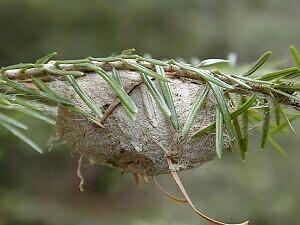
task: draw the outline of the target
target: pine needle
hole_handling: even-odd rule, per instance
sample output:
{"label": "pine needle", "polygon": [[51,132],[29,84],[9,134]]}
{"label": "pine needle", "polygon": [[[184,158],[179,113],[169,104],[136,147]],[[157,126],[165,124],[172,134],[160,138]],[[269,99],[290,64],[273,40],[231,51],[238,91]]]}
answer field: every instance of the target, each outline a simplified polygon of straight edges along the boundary
{"label": "pine needle", "polygon": [[221,159],[222,155],[223,145],[223,117],[221,112],[217,107],[216,112],[216,136],[215,140],[216,144],[216,150],[218,158]]}
{"label": "pine needle", "polygon": [[194,123],[199,112],[201,107],[203,104],[208,94],[210,89],[209,85],[206,85],[204,89],[197,97],[190,111],[187,119],[181,132],[181,135],[184,136],[187,134]]}
{"label": "pine needle", "polygon": [[155,100],[158,106],[166,116],[171,117],[171,113],[164,99],[159,92],[153,83],[149,78],[150,77],[146,76],[142,73],[141,72],[141,76],[149,91],[152,96]]}
{"label": "pine needle", "polygon": [[[171,117],[170,117],[173,128],[177,131],[179,130],[179,126],[177,114],[175,107],[171,90],[169,83],[161,81],[159,81],[160,87],[165,101],[171,113]],[[160,66],[156,65],[156,71],[159,75],[164,76],[165,76],[165,72],[162,66]]]}
{"label": "pine needle", "polygon": [[267,51],[269,52],[265,52],[255,63],[248,71],[243,74],[241,75],[245,77],[249,76],[259,69],[264,63],[268,60],[272,53],[271,51]]}
{"label": "pine needle", "polygon": [[0,121],[0,125],[20,139],[27,144],[33,149],[37,152],[41,154],[43,154],[43,150],[32,140],[26,135],[13,126],[12,126],[9,124],[2,121]]}

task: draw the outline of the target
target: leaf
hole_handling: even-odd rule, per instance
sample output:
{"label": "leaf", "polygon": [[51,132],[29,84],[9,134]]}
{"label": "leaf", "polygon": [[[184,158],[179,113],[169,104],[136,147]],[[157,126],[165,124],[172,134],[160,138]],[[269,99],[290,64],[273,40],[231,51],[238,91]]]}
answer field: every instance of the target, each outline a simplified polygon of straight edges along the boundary
{"label": "leaf", "polygon": [[[248,114],[247,109],[242,115],[243,117],[243,121],[242,119],[243,125],[242,123],[243,129],[243,134],[242,132],[240,124],[239,117],[236,117],[232,119],[233,121],[234,132],[235,138],[234,136],[235,144],[238,146],[235,148],[239,149],[243,160],[247,159],[246,158],[246,154],[248,141]],[[241,105],[248,101],[247,100],[245,96],[241,96]],[[233,106],[235,105],[231,98],[230,97],[229,93],[226,93],[226,96],[230,101]],[[246,121],[244,121],[244,117],[246,113],[247,114],[246,119]],[[246,136],[243,135],[244,132]]]}
{"label": "leaf", "polygon": [[88,119],[90,121],[101,127],[105,127],[101,124],[101,122],[98,117],[95,117],[95,116],[91,114],[86,112],[80,108],[76,106],[72,107],[70,107],[69,110],[73,112],[81,115]]}
{"label": "leaf", "polygon": [[157,89],[149,78],[150,77],[146,76],[142,73],[141,72],[141,76],[149,91],[152,96],[155,100],[158,106],[162,111],[163,113],[169,117],[171,116],[171,113],[165,101]]}
{"label": "leaf", "polygon": [[0,105],[2,105],[6,106],[10,105],[10,102],[7,100],[3,98],[0,98]]}
{"label": "leaf", "polygon": [[[285,122],[281,123],[280,126],[279,126],[275,128],[271,131],[271,135],[273,135],[283,130],[288,126],[291,128],[294,133],[295,133],[295,132],[294,128],[293,128],[291,123],[296,120],[300,118],[300,115],[295,115],[289,118],[284,114],[286,113],[282,114],[286,116],[283,117],[285,118]],[[280,113],[283,113],[283,109],[282,112]]]}
{"label": "leaf", "polygon": [[[230,113],[231,120],[242,114],[251,107],[255,100],[255,95],[252,95],[251,98],[240,107],[236,110]],[[207,126],[195,132],[192,136],[192,137],[197,138],[201,137],[202,135],[211,131],[215,128],[216,124],[215,121]]]}
{"label": "leaf", "polygon": [[84,72],[78,71],[66,71],[58,69],[50,68],[45,68],[45,72],[46,71],[51,74],[62,76],[68,76],[70,75],[76,77],[80,77],[85,75]]}
{"label": "leaf", "polygon": [[136,59],[141,57],[138,55],[133,54],[131,55],[121,54],[121,55],[106,57],[105,58],[101,57],[97,58],[91,57],[86,58],[89,60],[100,62],[110,62],[121,61],[123,59]]}
{"label": "leaf", "polygon": [[264,87],[272,91],[282,95],[288,98],[295,100],[299,102],[300,100],[300,98],[299,98],[295,96],[279,90],[275,89],[271,87]]}
{"label": "leaf", "polygon": [[[121,99],[120,101],[122,106],[127,115],[130,119],[134,121],[136,120],[135,113],[132,112]],[[120,76],[118,71],[113,67],[112,73],[112,77],[120,87],[120,88],[124,89],[124,88],[120,79]]]}
{"label": "leaf", "polygon": [[216,145],[216,151],[219,158],[220,159],[221,159],[223,146],[223,117],[221,112],[217,107],[216,112],[216,139],[215,137]]}
{"label": "leaf", "polygon": [[147,62],[154,65],[162,66],[166,67],[170,65],[169,64],[161,60],[154,59],[150,58],[142,58],[139,60]]}
{"label": "leaf", "polygon": [[268,137],[268,141],[271,145],[273,150],[275,151],[285,158],[289,157],[288,156],[287,152],[270,136]]}
{"label": "leaf", "polygon": [[42,112],[45,114],[50,115],[55,117],[56,115],[52,114],[54,113],[50,111],[45,108],[40,107],[42,106],[37,106],[33,104],[27,103],[29,102],[15,96],[5,95],[7,94],[0,93],[0,97],[7,100],[8,101],[25,107],[30,109]]}
{"label": "leaf", "polygon": [[241,75],[242,76],[246,77],[249,76],[259,69],[264,63],[268,60],[272,53],[271,51],[267,51],[269,52],[265,52],[255,63],[248,71]]}
{"label": "leaf", "polygon": [[207,59],[202,61],[201,62],[197,67],[213,66],[214,65],[227,64],[231,62],[229,60],[221,59]]}
{"label": "leaf", "polygon": [[210,74],[210,71],[196,68],[183,63],[179,63],[173,60],[170,61],[170,62],[175,65],[181,68],[182,69],[194,72],[204,79],[205,81],[209,81],[214,84],[221,87],[228,89],[234,89],[232,86],[222,81]]}
{"label": "leaf", "polygon": [[121,88],[124,88],[122,83],[120,77],[119,71],[115,69],[117,68],[113,67],[112,72],[112,77]]}
{"label": "leaf", "polygon": [[252,87],[240,80],[239,79],[232,76],[226,74],[219,70],[216,70],[215,73],[219,74],[231,81],[238,84],[239,85],[246,88],[251,90],[252,88]]}
{"label": "leaf", "polygon": [[27,126],[22,123],[18,121],[13,118],[9,117],[4,114],[0,113],[0,121],[2,121],[8,124],[12,125],[17,128],[25,130],[27,130]]}
{"label": "leaf", "polygon": [[290,51],[295,63],[300,70],[300,55],[297,49],[292,45],[288,48],[290,48]]}
{"label": "leaf", "polygon": [[62,98],[58,98],[58,97],[48,93],[39,91],[31,88],[29,88],[15,81],[5,78],[0,78],[1,79],[5,81],[7,86],[11,87],[23,93],[27,93],[27,94],[42,98],[56,103],[60,103],[69,106],[75,106],[73,105],[75,104],[70,101]]}
{"label": "leaf", "polygon": [[277,101],[276,102],[276,98],[274,102],[274,106],[275,110],[274,108],[274,114],[277,127],[278,126],[280,126],[281,116],[281,108]]}
{"label": "leaf", "polygon": [[135,104],[131,98],[122,87],[119,86],[118,82],[117,82],[110,77],[103,69],[92,64],[86,63],[84,64],[80,64],[80,66],[81,66],[94,71],[108,83],[108,84],[119,98],[133,114],[138,112],[138,110]]}
{"label": "leaf", "polygon": [[57,52],[52,52],[54,53],[51,53],[37,60],[36,60],[35,64],[43,64],[47,63],[50,59],[57,55]]}
{"label": "leaf", "polygon": [[224,122],[225,127],[230,137],[233,139],[234,135],[231,119],[229,112],[224,96],[223,92],[220,87],[212,83],[210,83],[210,85],[214,94],[216,100],[218,104],[218,107],[222,114]]}
{"label": "leaf", "polygon": [[[171,113],[171,118],[170,116],[171,122],[175,130],[177,131],[179,130],[179,126],[177,114],[174,103],[169,83],[165,82],[159,81],[160,87],[165,101]],[[159,75],[164,76],[165,76],[165,72],[162,66],[160,66],[156,65],[156,71]]]}
{"label": "leaf", "polygon": [[243,160],[247,159],[246,158],[246,153],[247,149],[245,144],[241,130],[239,122],[238,117],[237,117],[233,119],[233,122],[235,134],[235,139],[237,143],[240,150],[241,155]]}
{"label": "leaf", "polygon": [[99,117],[99,118],[103,118],[103,115],[101,109],[97,107],[90,97],[80,88],[76,81],[74,77],[70,75],[67,75],[66,78],[69,82],[73,88],[80,97],[86,104],[91,110],[91,111],[95,113],[95,115]]}
{"label": "leaf", "polygon": [[281,110],[280,109],[281,113],[285,119],[289,127],[292,131],[293,133],[297,133],[296,132],[291,123],[289,119],[283,110],[280,108]]}
{"label": "leaf", "polygon": [[52,97],[61,103],[66,105],[67,102],[67,105],[74,106],[74,103],[67,99],[60,96],[55,92],[45,83],[41,80],[37,78],[33,77],[32,78],[32,79],[35,85],[42,91],[49,95],[54,96]]}
{"label": "leaf", "polygon": [[187,119],[181,132],[181,133],[184,137],[188,132],[194,123],[195,120],[200,110],[200,109],[204,102],[208,94],[210,89],[209,85],[206,85],[204,90],[198,95],[190,111]]}
{"label": "leaf", "polygon": [[270,107],[268,106],[266,106],[264,110],[264,115],[262,127],[261,145],[261,147],[260,145],[261,149],[265,149],[264,148],[267,142],[268,134],[269,136],[270,120]]}
{"label": "leaf", "polygon": [[248,77],[244,77],[237,75],[231,75],[234,77],[238,79],[243,80],[249,82],[260,84],[265,85],[273,85],[273,83],[271,82],[266,81],[257,79],[255,79]]}
{"label": "leaf", "polygon": [[91,61],[88,59],[79,59],[75,60],[58,60],[54,63],[57,65],[62,64],[77,64],[84,63],[88,63]]}
{"label": "leaf", "polygon": [[296,67],[290,67],[292,68],[287,68],[277,71],[269,73],[266,74],[262,76],[257,78],[259,80],[264,81],[268,81],[280,78],[285,76],[288,75],[298,72],[299,72],[299,69]]}
{"label": "leaf", "polygon": [[139,64],[132,62],[123,60],[125,61],[122,61],[128,64],[132,67],[140,72],[144,73],[144,74],[152,77],[159,80],[167,82],[171,82],[171,80],[166,77],[164,77],[149,69]]}
{"label": "leaf", "polygon": [[56,93],[49,88],[43,81],[37,78],[33,77],[32,78],[32,79],[35,85],[42,91],[48,94],[56,95]]}
{"label": "leaf", "polygon": [[41,154],[43,154],[43,150],[33,141],[27,136],[14,127],[9,124],[4,122],[0,122],[0,125],[9,131],[17,137],[27,144],[36,151]]}
{"label": "leaf", "polygon": [[18,111],[31,116],[36,118],[49,124],[53,126],[55,126],[56,122],[55,120],[46,115],[45,115],[42,113],[38,111],[28,108],[20,106],[15,107],[12,109],[16,109]]}
{"label": "leaf", "polygon": [[32,63],[21,63],[17,64],[5,67],[1,67],[0,72],[2,73],[8,70],[19,69],[27,69],[32,68],[41,67],[41,65],[37,65]]}
{"label": "leaf", "polygon": [[276,89],[279,89],[284,91],[287,92],[291,91],[295,91],[299,92],[300,90],[300,84],[296,83],[298,84],[291,83],[289,84],[276,84],[272,86]]}
{"label": "leaf", "polygon": [[121,54],[122,55],[130,55],[134,53],[136,51],[135,48],[131,48],[129,49],[123,50]]}
{"label": "leaf", "polygon": [[118,85],[118,83],[111,79],[106,72],[101,69],[99,70],[97,70],[96,73],[102,77],[110,86],[112,89],[120,99],[132,113],[137,113],[138,111],[138,110],[135,104],[131,98],[125,91],[125,90]]}
{"label": "leaf", "polygon": [[[248,151],[249,135],[249,115],[248,110],[247,111],[246,109],[242,115],[242,129],[243,139],[245,151],[246,152]],[[241,106],[247,102],[247,98],[246,96],[242,96],[241,101]]]}

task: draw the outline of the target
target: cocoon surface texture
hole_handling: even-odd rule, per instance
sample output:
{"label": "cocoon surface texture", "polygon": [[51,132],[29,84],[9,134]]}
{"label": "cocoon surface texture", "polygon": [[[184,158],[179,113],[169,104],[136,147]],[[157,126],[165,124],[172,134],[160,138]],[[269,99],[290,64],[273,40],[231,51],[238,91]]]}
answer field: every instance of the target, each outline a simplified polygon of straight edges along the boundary
{"label": "cocoon surface texture", "polygon": [[[215,137],[214,133],[209,133],[200,138],[191,138],[191,134],[202,127],[204,127],[214,121],[216,104],[211,92],[201,109],[193,126],[186,137],[182,137],[174,129],[169,118],[161,112],[146,86],[141,81],[140,75],[136,72],[120,71],[121,80],[124,86],[125,90],[137,84],[129,94],[137,106],[139,111],[136,115],[136,121],[129,120],[120,103],[103,122],[104,128],[99,126],[84,118],[70,111],[64,106],[59,106],[58,113],[58,133],[60,137],[67,145],[72,152],[82,154],[92,162],[101,165],[108,165],[120,168],[126,172],[137,173],[150,176],[168,173],[170,169],[166,161],[163,148],[169,151],[175,166],[178,171],[197,167],[211,160],[215,157]],[[192,83],[186,80],[172,79],[170,85],[180,126],[182,128],[194,103],[196,97],[203,91],[204,85]],[[78,86],[88,94],[98,107],[105,109],[116,100],[116,96],[104,80],[98,75],[91,73],[83,77],[76,79]],[[89,111],[89,109],[71,87],[65,82],[60,81],[52,83],[52,88],[61,93],[66,97],[74,101],[85,111]],[[229,142],[225,134],[225,145]],[[156,86],[159,88],[158,82],[155,81]]]}

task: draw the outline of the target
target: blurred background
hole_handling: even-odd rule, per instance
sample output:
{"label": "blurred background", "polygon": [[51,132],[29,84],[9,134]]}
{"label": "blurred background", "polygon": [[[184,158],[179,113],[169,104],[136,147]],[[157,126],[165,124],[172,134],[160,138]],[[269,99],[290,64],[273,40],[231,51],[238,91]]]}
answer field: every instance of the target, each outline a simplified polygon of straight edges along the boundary
{"label": "blurred background", "polygon": [[[235,52],[238,57],[238,64],[252,63],[263,51],[273,50],[273,60],[284,60],[286,65],[290,64],[288,47],[291,43],[300,48],[300,0],[233,0],[229,1],[179,0],[89,0],[0,0],[0,66],[24,62],[30,62],[50,52],[58,51],[61,59],[74,59],[89,56],[106,56],[134,46],[139,54],[149,53],[156,58],[173,58],[180,57],[186,60],[196,57],[201,59],[212,58],[226,58],[229,52]],[[0,225],[98,225],[102,224],[119,225],[180,225],[207,224],[184,205],[179,205],[169,201],[157,191],[152,181],[147,185],[136,188],[132,176],[127,174],[121,175],[121,170],[96,166],[85,166],[82,171],[85,176],[85,192],[81,193],[78,188],[79,179],[76,174],[78,157],[73,157],[63,146],[55,148],[43,155],[39,155],[10,134],[0,128]],[[287,132],[276,138],[288,153],[288,158],[282,157],[270,148],[262,152],[254,144],[246,162],[241,161],[239,154],[228,154],[221,160],[217,159],[197,169],[179,174],[196,205],[211,216],[227,222],[237,222],[250,219],[253,225],[300,225],[300,156],[298,135]],[[36,120],[16,114],[16,117],[30,125],[30,135],[42,145],[56,131]],[[180,195],[175,185],[168,176],[163,176],[158,179],[171,192]],[[295,124],[296,131],[300,132],[300,124]]]}

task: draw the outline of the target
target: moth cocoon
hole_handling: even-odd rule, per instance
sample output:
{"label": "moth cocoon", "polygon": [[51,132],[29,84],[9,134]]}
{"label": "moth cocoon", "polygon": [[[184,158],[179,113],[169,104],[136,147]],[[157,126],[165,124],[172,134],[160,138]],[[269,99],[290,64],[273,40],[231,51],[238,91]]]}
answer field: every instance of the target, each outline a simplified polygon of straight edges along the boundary
{"label": "moth cocoon", "polygon": [[[191,134],[214,121],[216,104],[213,96],[210,92],[195,121],[195,122],[185,137],[180,136],[180,131],[175,131],[169,118],[161,112],[155,101],[143,83],[138,72],[120,71],[120,77],[125,90],[136,84],[129,94],[138,108],[135,122],[129,119],[120,103],[103,122],[104,127],[100,127],[89,120],[71,111],[67,107],[60,105],[58,109],[58,117],[57,124],[59,137],[64,141],[72,152],[80,154],[87,158],[93,163],[103,165],[108,165],[120,168],[127,172],[150,176],[162,174],[170,172],[165,156],[165,149],[169,152],[177,171],[195,168],[215,158],[215,134],[211,132],[199,138],[192,138]],[[204,85],[192,83],[188,80],[172,79],[170,85],[180,127],[182,128],[188,116],[196,97],[204,90]],[[104,110],[108,108],[110,104],[116,101],[116,96],[106,82],[99,76],[93,73],[90,73],[85,76],[76,79],[79,86],[93,101],[98,107]],[[88,112],[89,108],[84,103],[72,88],[66,82],[58,81],[51,84],[52,88],[65,97],[73,101],[84,110]],[[225,134],[224,141],[224,146],[228,145],[229,138]],[[158,82],[155,81],[155,85],[159,88]]]}

